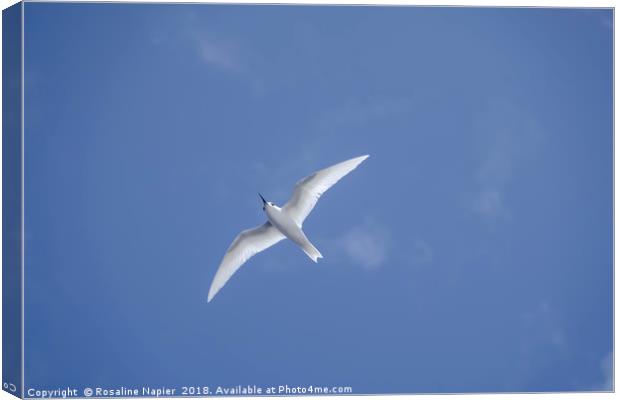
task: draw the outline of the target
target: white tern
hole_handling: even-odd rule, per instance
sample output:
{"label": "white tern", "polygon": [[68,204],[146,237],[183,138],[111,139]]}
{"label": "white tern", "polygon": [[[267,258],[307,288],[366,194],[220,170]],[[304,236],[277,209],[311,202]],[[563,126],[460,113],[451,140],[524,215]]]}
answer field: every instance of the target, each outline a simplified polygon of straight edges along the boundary
{"label": "white tern", "polygon": [[239,268],[254,255],[272,246],[286,238],[290,239],[295,243],[316,263],[322,255],[307,238],[302,229],[303,222],[312,210],[320,197],[331,187],[370,156],[365,155],[345,161],[315,172],[297,182],[292,195],[288,202],[282,207],[266,200],[260,195],[268,221],[261,225],[241,232],[234,240],[226,252],[215,275],[208,294],[209,303],[213,298]]}

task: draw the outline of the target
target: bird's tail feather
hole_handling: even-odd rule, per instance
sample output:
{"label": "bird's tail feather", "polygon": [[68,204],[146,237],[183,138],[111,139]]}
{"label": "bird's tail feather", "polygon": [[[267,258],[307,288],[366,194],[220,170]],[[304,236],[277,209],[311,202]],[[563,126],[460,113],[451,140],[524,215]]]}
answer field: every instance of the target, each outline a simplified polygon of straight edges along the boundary
{"label": "bird's tail feather", "polygon": [[319,258],[323,258],[322,254],[309,242],[307,242],[305,246],[302,247],[303,251],[316,263],[317,263]]}

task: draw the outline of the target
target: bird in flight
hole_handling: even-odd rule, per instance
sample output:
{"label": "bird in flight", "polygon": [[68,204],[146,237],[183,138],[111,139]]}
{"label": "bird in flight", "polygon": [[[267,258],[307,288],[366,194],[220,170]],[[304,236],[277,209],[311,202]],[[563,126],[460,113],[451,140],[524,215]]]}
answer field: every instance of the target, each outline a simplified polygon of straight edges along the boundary
{"label": "bird in flight", "polygon": [[265,250],[286,238],[297,244],[315,263],[323,256],[308,239],[302,229],[303,222],[312,210],[320,197],[331,187],[370,156],[365,155],[345,161],[315,172],[297,182],[291,198],[284,206],[280,207],[273,203],[265,200],[259,193],[268,220],[262,225],[242,231],[235,239],[226,252],[213,279],[208,295],[208,303],[212,299],[238,269],[247,261],[256,254]]}

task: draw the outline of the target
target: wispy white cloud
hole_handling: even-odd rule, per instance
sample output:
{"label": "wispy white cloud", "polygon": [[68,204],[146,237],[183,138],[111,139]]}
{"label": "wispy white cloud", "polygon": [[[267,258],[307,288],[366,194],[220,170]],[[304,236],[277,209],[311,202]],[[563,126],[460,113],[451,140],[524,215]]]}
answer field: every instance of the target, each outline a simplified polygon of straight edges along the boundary
{"label": "wispy white cloud", "polygon": [[254,70],[251,66],[255,56],[247,42],[247,38],[242,38],[220,31],[215,30],[194,12],[180,13],[177,18],[166,19],[168,24],[152,26],[149,37],[152,45],[165,48],[183,49],[188,57],[194,57],[202,62],[208,68],[240,78],[254,84],[259,81],[255,78]]}
{"label": "wispy white cloud", "polygon": [[474,174],[475,188],[468,196],[468,203],[471,211],[489,221],[510,218],[511,214],[509,199],[507,197],[508,187],[523,164],[533,157],[541,146],[544,134],[536,120],[526,111],[506,102],[502,103],[498,101],[491,104],[479,115],[476,124],[478,146],[481,159]]}
{"label": "wispy white cloud", "polygon": [[517,370],[515,374],[511,375],[510,380],[505,389],[511,391],[520,390],[525,386],[531,385],[533,381],[538,381],[542,372],[553,367],[556,363],[568,361],[573,357],[571,343],[571,339],[564,323],[563,312],[547,299],[543,299],[520,315],[518,323],[513,324],[517,337],[513,347],[517,352],[514,362]]}
{"label": "wispy white cloud", "polygon": [[192,50],[196,55],[207,67],[238,80],[249,86],[253,94],[258,94],[263,93],[266,89],[264,78],[260,72],[261,56],[254,52],[248,44],[246,38],[240,38],[232,36],[227,36],[207,31],[203,29],[193,29],[190,34],[190,41],[192,46]]}
{"label": "wispy white cloud", "polygon": [[242,72],[242,67],[238,47],[233,42],[219,39],[217,39],[212,35],[203,33],[196,35],[195,42],[196,50],[198,55],[207,65],[231,72]]}
{"label": "wispy white cloud", "polygon": [[[540,372],[544,369],[552,368],[555,363],[573,360],[582,355],[583,349],[576,347],[566,326],[563,311],[548,300],[542,300],[533,308],[521,314],[521,324],[516,326],[522,331],[518,345],[520,350],[519,359],[517,360],[520,370],[517,376],[521,376],[525,382],[539,379]],[[598,363],[599,375],[594,384],[586,382],[572,382],[574,390],[587,391],[613,391],[613,353],[610,351],[603,356]]]}
{"label": "wispy white cloud", "polygon": [[613,25],[614,25],[612,17],[606,16],[602,16],[600,19],[601,25],[606,29],[611,30],[609,31],[613,30]]}
{"label": "wispy white cloud", "polygon": [[344,233],[340,242],[346,254],[352,262],[369,270],[373,270],[384,264],[388,257],[389,241],[389,232],[385,227],[375,222],[371,219],[367,218],[362,224],[354,227]]}
{"label": "wispy white cloud", "polygon": [[566,354],[569,350],[566,332],[561,322],[561,316],[559,310],[551,305],[548,301],[544,300],[540,302],[536,308],[523,314],[522,318],[525,328],[530,334],[527,338],[529,346],[536,352],[541,348],[551,348],[561,353]]}
{"label": "wispy white cloud", "polygon": [[611,9],[607,10],[601,9],[584,9],[580,11],[588,15],[599,22],[599,25],[604,29],[609,31],[613,30],[614,21],[613,12]]}
{"label": "wispy white cloud", "polygon": [[503,198],[502,192],[496,187],[484,187],[475,193],[471,205],[474,212],[486,218],[495,219],[509,216],[509,212]]}
{"label": "wispy white cloud", "polygon": [[613,380],[613,354],[610,350],[603,358],[600,363],[600,367],[602,376],[601,382],[593,386],[591,390],[598,391],[613,391],[614,387]]}

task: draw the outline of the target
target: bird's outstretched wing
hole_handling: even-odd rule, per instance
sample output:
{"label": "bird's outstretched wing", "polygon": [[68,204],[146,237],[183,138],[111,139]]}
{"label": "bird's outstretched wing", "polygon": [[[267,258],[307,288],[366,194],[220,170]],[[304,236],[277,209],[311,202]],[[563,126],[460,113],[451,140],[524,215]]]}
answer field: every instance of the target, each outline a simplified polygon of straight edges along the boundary
{"label": "bird's outstretched wing", "polygon": [[286,237],[268,221],[264,224],[254,228],[242,231],[235,239],[230,246],[225,254],[215,275],[208,294],[208,303],[217,293],[226,283],[235,272],[249,259],[256,254],[274,245]]}
{"label": "bird's outstretched wing", "polygon": [[292,197],[283,207],[298,225],[301,227],[304,221],[314,207],[321,195],[325,192],[342,178],[356,168],[362,162],[370,156],[364,155],[339,163],[327,168],[318,171],[302,179],[296,185]]}

